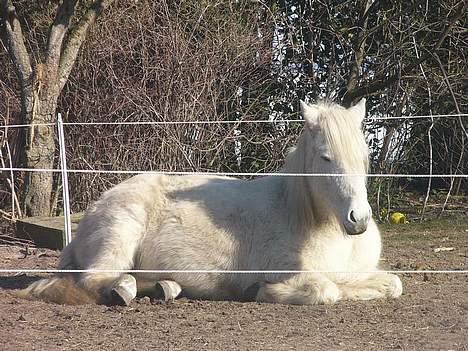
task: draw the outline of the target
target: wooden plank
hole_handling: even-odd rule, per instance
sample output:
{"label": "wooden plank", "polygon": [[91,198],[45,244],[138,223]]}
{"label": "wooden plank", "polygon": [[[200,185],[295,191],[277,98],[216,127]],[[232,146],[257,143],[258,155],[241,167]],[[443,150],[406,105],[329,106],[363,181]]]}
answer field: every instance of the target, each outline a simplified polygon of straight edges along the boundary
{"label": "wooden plank", "polygon": [[[64,216],[58,217],[30,217],[17,220],[16,225],[16,236],[20,238],[32,240],[38,247],[62,250],[65,245]],[[83,217],[84,213],[71,214],[72,238],[76,235],[79,220]]]}

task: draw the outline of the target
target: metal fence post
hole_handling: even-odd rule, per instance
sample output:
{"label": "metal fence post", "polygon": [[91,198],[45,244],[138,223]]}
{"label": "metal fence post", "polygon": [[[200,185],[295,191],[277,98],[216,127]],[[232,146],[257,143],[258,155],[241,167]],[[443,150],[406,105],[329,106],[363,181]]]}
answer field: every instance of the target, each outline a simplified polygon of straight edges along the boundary
{"label": "metal fence post", "polygon": [[66,247],[71,241],[72,239],[70,209],[69,195],[68,184],[68,177],[66,161],[66,155],[64,135],[63,127],[63,123],[61,113],[58,113],[57,120],[58,138],[59,142],[60,160],[62,181],[63,199],[64,221],[64,227],[65,233],[64,242]]}

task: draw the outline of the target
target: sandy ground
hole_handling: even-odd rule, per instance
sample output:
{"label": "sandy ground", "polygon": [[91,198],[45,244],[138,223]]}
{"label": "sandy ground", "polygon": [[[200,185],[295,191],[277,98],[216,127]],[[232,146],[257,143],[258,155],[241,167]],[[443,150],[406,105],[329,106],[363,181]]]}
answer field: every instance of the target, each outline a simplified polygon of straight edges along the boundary
{"label": "sandy ground", "polygon": [[[21,300],[13,295],[14,289],[23,287],[40,276],[36,274],[18,275],[7,273],[0,276],[0,350],[255,350],[468,350],[468,273],[438,274],[401,274],[405,293],[400,299],[364,302],[341,302],[332,306],[294,306],[252,303],[198,301],[182,299],[167,303],[142,298],[135,301],[128,307],[112,307],[91,305],[65,306],[36,301]],[[382,264],[387,269],[410,270],[419,269],[468,270],[468,220],[443,220],[445,221],[383,227],[384,253]],[[22,247],[2,246],[0,250],[0,268],[54,268],[60,253],[42,249],[30,249],[28,253]],[[453,250],[434,252],[440,248],[453,248]]]}

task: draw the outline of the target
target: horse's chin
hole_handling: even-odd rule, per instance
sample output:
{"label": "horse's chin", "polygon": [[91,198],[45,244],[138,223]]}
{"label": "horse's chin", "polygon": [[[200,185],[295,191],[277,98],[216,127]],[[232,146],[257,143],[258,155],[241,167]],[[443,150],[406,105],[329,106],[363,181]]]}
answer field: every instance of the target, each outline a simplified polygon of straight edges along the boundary
{"label": "horse's chin", "polygon": [[359,235],[363,234],[367,229],[367,225],[363,226],[365,225],[357,226],[352,224],[348,222],[344,222],[343,226],[347,234],[352,236]]}

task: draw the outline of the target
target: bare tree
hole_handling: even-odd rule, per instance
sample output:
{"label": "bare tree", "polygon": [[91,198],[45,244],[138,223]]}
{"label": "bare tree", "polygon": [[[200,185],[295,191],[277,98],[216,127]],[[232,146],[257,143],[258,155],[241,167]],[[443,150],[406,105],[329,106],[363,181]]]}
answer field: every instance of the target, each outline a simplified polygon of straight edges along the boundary
{"label": "bare tree", "polygon": [[[22,30],[22,23],[12,0],[0,0],[0,29],[2,38],[7,44],[9,54],[14,64],[15,72],[18,78],[20,87],[22,123],[39,124],[28,129],[24,148],[23,161],[25,168],[53,168],[55,153],[54,126],[45,124],[54,123],[58,98],[70,74],[81,46],[85,40],[88,30],[102,12],[111,4],[114,0],[97,0],[78,6],[78,0],[62,0],[56,6],[55,17],[50,27],[46,47],[43,52],[28,52],[25,37]],[[51,206],[51,197],[53,185],[53,175],[48,172],[30,172],[25,175],[24,183],[23,204],[25,215],[49,215]],[[29,44],[29,48],[35,47]]]}

